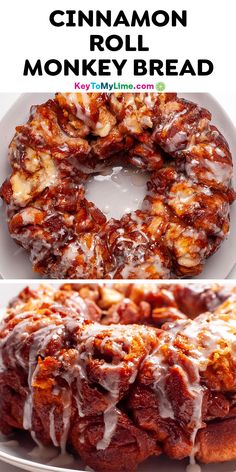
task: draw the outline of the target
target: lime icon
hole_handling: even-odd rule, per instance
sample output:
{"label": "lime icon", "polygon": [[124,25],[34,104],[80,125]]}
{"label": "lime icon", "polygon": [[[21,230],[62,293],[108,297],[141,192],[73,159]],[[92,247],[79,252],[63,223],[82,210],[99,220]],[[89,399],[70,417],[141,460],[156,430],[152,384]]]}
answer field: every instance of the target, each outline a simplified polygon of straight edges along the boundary
{"label": "lime icon", "polygon": [[156,90],[159,92],[163,92],[165,90],[165,86],[166,87],[164,82],[157,82],[156,85]]}

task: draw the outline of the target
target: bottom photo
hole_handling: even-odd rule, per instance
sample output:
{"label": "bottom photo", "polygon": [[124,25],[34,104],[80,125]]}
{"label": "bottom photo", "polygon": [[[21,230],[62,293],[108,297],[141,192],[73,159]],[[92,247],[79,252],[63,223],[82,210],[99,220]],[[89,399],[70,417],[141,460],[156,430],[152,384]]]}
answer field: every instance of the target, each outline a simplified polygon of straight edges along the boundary
{"label": "bottom photo", "polygon": [[224,282],[203,284],[195,282],[163,283],[42,283],[31,281],[27,283],[1,282],[0,365],[0,470],[12,472],[19,470],[39,471],[152,472],[232,472],[236,470],[236,284]]}

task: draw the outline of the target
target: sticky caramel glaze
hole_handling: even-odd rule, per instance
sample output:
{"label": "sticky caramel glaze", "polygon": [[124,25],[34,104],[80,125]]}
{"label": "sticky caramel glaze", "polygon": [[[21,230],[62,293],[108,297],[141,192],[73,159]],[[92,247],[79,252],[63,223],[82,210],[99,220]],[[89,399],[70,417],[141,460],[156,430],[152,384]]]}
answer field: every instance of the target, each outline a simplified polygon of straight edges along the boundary
{"label": "sticky caramel glaze", "polygon": [[208,311],[212,311],[231,295],[234,291],[234,287],[224,287],[218,284],[164,284],[154,284],[132,283],[127,284],[117,283],[111,285],[105,284],[84,284],[68,283],[62,285],[62,289],[67,291],[76,290],[83,299],[91,300],[97,304],[101,311],[101,322],[105,324],[116,323],[125,324],[138,323],[161,327],[165,322],[180,319],[193,318],[202,313]]}
{"label": "sticky caramel glaze", "polygon": [[[109,306],[108,301],[123,296],[127,302],[129,293],[139,306],[149,296],[151,310],[155,311],[155,296],[157,307],[168,310],[168,299],[173,306],[175,299],[173,288],[163,288],[163,299],[161,303],[161,291],[131,284],[127,287],[117,284],[115,289],[89,284],[73,291],[69,285],[59,289],[43,286],[36,290],[25,289],[10,303],[0,328],[0,404],[1,410],[0,429],[6,435],[15,430],[29,430],[36,443],[47,446],[56,445],[63,452],[69,447],[81,456],[85,463],[97,471],[115,472],[134,471],[139,462],[152,455],[159,455],[162,451],[171,458],[180,459],[190,456],[192,464],[195,456],[204,462],[227,460],[236,457],[236,448],[223,443],[219,454],[219,435],[227,441],[235,418],[236,363],[234,346],[236,339],[236,296],[233,289],[224,303],[213,312],[203,313],[192,320],[182,313],[182,318],[166,322],[161,329],[139,324],[102,324],[105,314],[99,304]],[[203,296],[204,290],[198,289],[199,297]],[[213,292],[217,294],[217,286],[213,286]],[[104,294],[97,296],[104,287]],[[207,302],[209,303],[209,286]],[[193,302],[197,295],[195,290]]]}
{"label": "sticky caramel glaze", "polygon": [[[230,206],[236,197],[231,185],[233,168],[232,158],[228,144],[218,129],[211,124],[211,113],[194,103],[178,98],[176,94],[132,93],[101,94],[59,93],[54,99],[32,108],[28,122],[16,128],[16,133],[9,147],[9,158],[12,168],[12,175],[2,185],[1,194],[8,206],[8,223],[11,236],[28,251],[35,271],[49,278],[94,279],[165,279],[177,277],[190,277],[200,273],[207,258],[217,250],[229,232]],[[124,215],[120,220],[109,219],[92,203],[86,199],[84,185],[88,177],[88,172],[99,173],[99,166],[112,158],[151,172],[146,195],[140,209]]]}

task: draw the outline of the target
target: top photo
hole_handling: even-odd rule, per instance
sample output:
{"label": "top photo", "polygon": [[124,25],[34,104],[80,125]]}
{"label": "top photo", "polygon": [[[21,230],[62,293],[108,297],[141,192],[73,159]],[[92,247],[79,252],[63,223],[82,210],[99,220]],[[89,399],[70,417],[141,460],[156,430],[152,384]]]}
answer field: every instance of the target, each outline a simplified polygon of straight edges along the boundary
{"label": "top photo", "polygon": [[236,152],[236,141],[234,104],[236,95],[232,96],[232,104],[225,107],[221,94],[197,93],[180,94],[145,91],[141,93],[47,93],[0,94],[1,113],[0,130],[1,155],[0,170],[1,181],[0,236],[1,253],[0,274],[3,279],[45,278],[50,279],[166,279],[187,278],[216,279],[233,278],[236,274],[236,245],[234,236],[236,229],[236,179],[233,163]]}

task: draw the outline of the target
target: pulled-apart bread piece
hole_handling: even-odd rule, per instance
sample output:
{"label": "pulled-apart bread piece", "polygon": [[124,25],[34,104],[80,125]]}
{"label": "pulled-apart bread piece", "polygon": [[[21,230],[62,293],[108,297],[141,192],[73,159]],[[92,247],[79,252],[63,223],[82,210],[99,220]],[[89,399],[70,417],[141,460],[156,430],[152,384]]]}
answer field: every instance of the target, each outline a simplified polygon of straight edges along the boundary
{"label": "pulled-apart bread piece", "polygon": [[[98,472],[117,472],[134,471],[138,464],[150,456],[164,453],[175,460],[190,457],[192,464],[196,458],[203,462],[212,462],[236,458],[235,424],[236,412],[235,406],[236,372],[235,346],[236,338],[236,297],[234,287],[227,293],[219,286],[202,288],[170,286],[164,287],[115,284],[115,288],[106,286],[69,284],[57,289],[41,285],[37,290],[25,289],[11,302],[1,323],[0,336],[1,369],[0,374],[0,405],[1,409],[0,428],[5,435],[18,430],[29,430],[34,440],[39,444],[46,446],[55,445],[64,453],[67,447],[80,455],[84,462]],[[151,312],[162,308],[164,324],[161,329],[149,325],[144,311],[142,321],[140,312],[137,324],[125,324],[126,316],[125,311],[129,312],[129,304],[139,307],[147,303]],[[125,302],[123,324],[109,324],[109,310],[112,304]],[[203,313],[191,319],[179,310],[180,302],[193,317],[192,305],[196,303],[199,297],[198,311],[207,305],[217,307],[214,311]],[[172,307],[181,315],[177,319],[170,319],[168,313]],[[154,324],[155,316],[148,315],[150,323]],[[108,314],[104,314],[104,306]]]}

